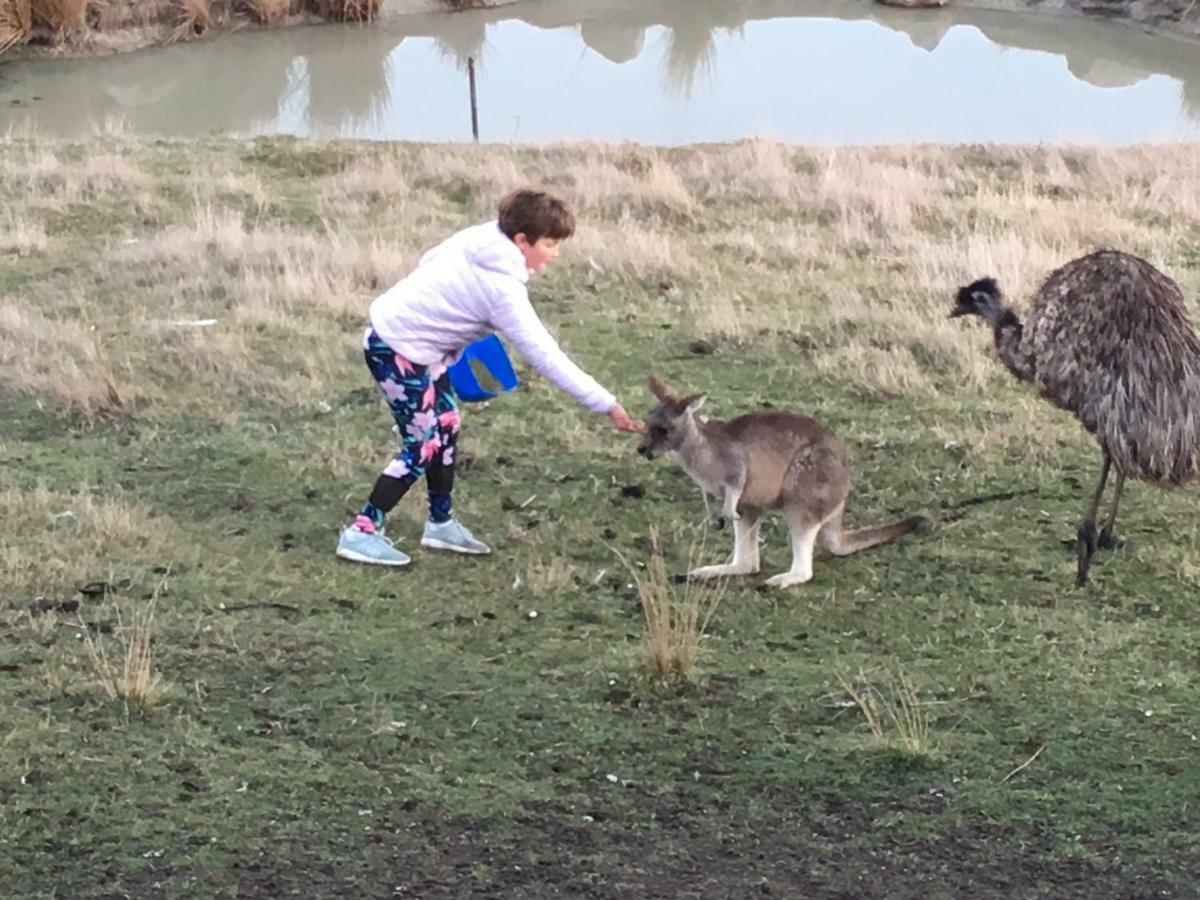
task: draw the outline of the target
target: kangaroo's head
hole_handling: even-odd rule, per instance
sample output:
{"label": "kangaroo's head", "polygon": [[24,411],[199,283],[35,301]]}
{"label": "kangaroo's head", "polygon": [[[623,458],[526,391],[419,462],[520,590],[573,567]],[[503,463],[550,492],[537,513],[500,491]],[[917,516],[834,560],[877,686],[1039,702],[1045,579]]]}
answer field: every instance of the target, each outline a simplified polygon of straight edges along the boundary
{"label": "kangaroo's head", "polygon": [[966,315],[977,315],[991,322],[997,318],[1003,307],[1003,295],[995,279],[991,278],[982,278],[960,288],[956,296],[956,304],[949,315],[955,317]]}
{"label": "kangaroo's head", "polygon": [[694,434],[693,415],[705,400],[704,395],[697,394],[686,397],[679,397],[653,375],[648,378],[649,389],[659,402],[646,417],[646,428],[638,449],[638,453],[649,459],[653,459],[665,453],[679,451],[690,434]]}

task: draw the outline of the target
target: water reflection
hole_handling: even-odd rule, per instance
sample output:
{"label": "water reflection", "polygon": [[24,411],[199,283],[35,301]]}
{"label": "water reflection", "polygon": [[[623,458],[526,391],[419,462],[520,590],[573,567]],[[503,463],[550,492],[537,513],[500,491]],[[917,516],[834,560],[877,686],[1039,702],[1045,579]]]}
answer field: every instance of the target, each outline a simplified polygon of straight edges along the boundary
{"label": "water reflection", "polygon": [[646,25],[626,22],[615,17],[610,19],[591,18],[581,23],[579,27],[581,37],[585,45],[613,63],[620,64],[630,62],[642,53],[645,46]]}
{"label": "water reflection", "polygon": [[[604,137],[666,142],[736,138],[758,129],[796,140],[990,139],[1044,140],[1074,131],[1114,140],[1200,137],[1200,46],[1105,23],[951,8],[915,11],[844,0],[536,0],[498,9],[384,19],[370,26],[324,26],[242,34],[97,60],[0,64],[0,127],[32,125],[50,133],[78,136],[108,117],[123,118],[135,132],[174,135],[219,131],[441,140],[469,138],[467,58],[477,60],[484,139]],[[953,120],[985,103],[993,115],[1013,120],[992,131]],[[900,102],[909,111],[888,121],[886,106]],[[854,128],[834,123],[840,113]],[[1118,118],[1121,127],[1096,124]]]}
{"label": "water reflection", "polygon": [[392,100],[392,79],[394,72],[387,60],[403,40],[403,36],[390,36],[384,39],[366,39],[371,26],[356,24],[332,29],[335,33],[322,39],[319,46],[311,47],[305,55],[305,79],[293,89],[307,92],[309,125],[313,130],[326,133],[337,133],[347,129],[373,131],[385,117]]}
{"label": "water reflection", "polygon": [[467,72],[468,60],[472,58],[481,65],[487,54],[487,23],[480,19],[469,16],[458,16],[445,28],[433,35],[433,42],[442,58],[451,62],[458,71]]}

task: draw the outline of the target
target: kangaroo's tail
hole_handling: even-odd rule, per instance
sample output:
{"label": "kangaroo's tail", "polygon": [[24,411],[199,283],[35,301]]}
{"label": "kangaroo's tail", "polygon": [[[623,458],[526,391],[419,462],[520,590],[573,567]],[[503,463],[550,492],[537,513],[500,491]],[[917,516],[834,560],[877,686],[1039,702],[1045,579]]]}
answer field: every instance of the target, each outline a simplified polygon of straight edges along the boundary
{"label": "kangaroo's tail", "polygon": [[836,514],[827,521],[819,533],[818,542],[823,548],[836,555],[841,556],[852,554],[895,539],[917,528],[925,523],[925,518],[921,516],[912,516],[876,526],[850,530],[844,530],[842,521],[843,515],[840,509]]}

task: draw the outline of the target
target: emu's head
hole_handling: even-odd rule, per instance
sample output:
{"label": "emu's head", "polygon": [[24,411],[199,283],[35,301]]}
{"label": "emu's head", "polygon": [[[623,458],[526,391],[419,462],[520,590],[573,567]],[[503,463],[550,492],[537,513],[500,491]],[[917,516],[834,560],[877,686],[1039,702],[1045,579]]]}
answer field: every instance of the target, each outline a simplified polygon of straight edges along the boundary
{"label": "emu's head", "polygon": [[649,459],[680,449],[691,430],[694,412],[704,403],[705,395],[678,396],[652,374],[648,380],[649,389],[659,402],[647,415],[645,433],[637,449],[639,454]]}
{"label": "emu's head", "polygon": [[959,289],[956,296],[956,305],[949,314],[951,318],[966,315],[977,315],[992,323],[997,320],[1003,308],[1003,295],[995,279],[989,277],[977,280]]}

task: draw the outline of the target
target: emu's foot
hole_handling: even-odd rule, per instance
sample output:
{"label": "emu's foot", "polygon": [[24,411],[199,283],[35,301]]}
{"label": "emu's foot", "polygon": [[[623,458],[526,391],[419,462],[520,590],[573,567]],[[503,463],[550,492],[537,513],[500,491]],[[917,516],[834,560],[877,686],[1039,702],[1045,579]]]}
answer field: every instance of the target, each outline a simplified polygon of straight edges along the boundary
{"label": "emu's foot", "polygon": [[[1102,551],[1120,550],[1128,547],[1128,539],[1104,529],[1100,531],[1096,539],[1096,549]],[[1077,553],[1079,537],[1064,539],[1060,542],[1066,550],[1072,553]]]}
{"label": "emu's foot", "polygon": [[1097,542],[1098,549],[1103,550],[1116,550],[1125,548],[1128,544],[1127,539],[1114,533],[1107,528],[1103,528],[1100,533]]}
{"label": "emu's foot", "polygon": [[1076,586],[1082,586],[1087,583],[1091,562],[1097,550],[1098,538],[1095,523],[1091,521],[1086,521],[1079,526],[1076,541],[1077,571]]}

